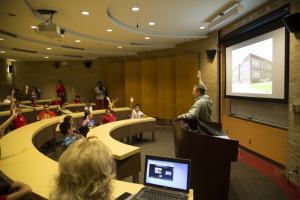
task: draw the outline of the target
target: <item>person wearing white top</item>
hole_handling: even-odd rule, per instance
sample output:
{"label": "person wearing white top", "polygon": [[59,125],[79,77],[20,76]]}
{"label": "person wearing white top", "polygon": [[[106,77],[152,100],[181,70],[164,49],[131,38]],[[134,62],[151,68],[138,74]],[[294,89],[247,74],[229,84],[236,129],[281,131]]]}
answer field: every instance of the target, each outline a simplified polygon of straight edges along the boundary
{"label": "person wearing white top", "polygon": [[[90,100],[87,100],[86,103],[86,107],[84,109],[85,112],[86,110],[90,111],[91,115],[93,114],[91,113],[93,110],[92,106],[89,104],[91,104]],[[84,112],[83,115],[84,117]]]}
{"label": "person wearing white top", "polygon": [[[137,103],[133,109],[132,107],[132,103],[134,100],[134,98],[132,97],[130,97],[130,103],[131,115],[131,119],[136,119],[147,118],[147,115],[140,111],[140,105],[138,104]],[[137,139],[137,135],[133,135],[135,136],[132,136],[132,138],[135,142]],[[142,140],[142,133],[140,133],[139,136],[139,140]]]}
{"label": "person wearing white top", "polygon": [[102,86],[102,82],[100,81],[98,81],[97,86],[95,88],[95,92],[97,105],[97,109],[100,110],[100,106],[100,104],[102,108],[101,109],[104,109],[104,101],[105,95],[104,97],[105,93],[104,95],[105,91],[105,87]]}

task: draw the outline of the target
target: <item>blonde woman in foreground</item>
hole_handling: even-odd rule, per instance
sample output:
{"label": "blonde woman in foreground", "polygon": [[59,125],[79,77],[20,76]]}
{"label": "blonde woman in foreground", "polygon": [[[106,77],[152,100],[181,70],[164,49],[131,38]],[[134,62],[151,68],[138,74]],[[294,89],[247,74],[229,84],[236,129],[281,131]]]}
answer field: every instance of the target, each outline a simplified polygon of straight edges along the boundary
{"label": "blonde woman in foreground", "polygon": [[54,176],[54,187],[49,196],[51,200],[97,200],[110,200],[112,189],[112,178],[114,178],[113,167],[113,157],[111,151],[102,141],[87,138],[84,140],[79,140],[73,143],[62,155],[59,160],[59,165],[58,174]]}

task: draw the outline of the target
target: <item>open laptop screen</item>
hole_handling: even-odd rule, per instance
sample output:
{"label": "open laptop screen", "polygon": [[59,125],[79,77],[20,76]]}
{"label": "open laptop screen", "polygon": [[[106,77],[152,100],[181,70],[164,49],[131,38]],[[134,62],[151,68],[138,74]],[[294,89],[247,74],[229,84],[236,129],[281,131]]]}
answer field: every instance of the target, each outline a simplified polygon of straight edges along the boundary
{"label": "open laptop screen", "polygon": [[190,171],[190,160],[181,159],[173,158],[169,158],[153,156],[146,155],[144,182],[145,185],[148,186],[162,188],[185,193],[189,193]]}

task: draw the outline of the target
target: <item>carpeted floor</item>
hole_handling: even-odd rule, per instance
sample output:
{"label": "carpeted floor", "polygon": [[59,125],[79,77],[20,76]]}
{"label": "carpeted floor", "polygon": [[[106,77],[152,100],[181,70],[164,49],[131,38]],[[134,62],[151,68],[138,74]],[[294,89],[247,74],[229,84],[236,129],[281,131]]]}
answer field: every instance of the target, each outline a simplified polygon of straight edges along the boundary
{"label": "carpeted floor", "polygon": [[[274,182],[271,178],[261,173],[241,162],[232,162],[231,171],[230,182],[229,195],[229,199],[232,200],[240,199],[245,200],[263,199],[268,200],[284,200],[288,198],[278,186]],[[144,174],[145,156],[146,154],[153,155],[168,157],[175,157],[173,135],[172,131],[165,129],[167,130],[162,131],[156,131],[156,141],[151,143],[151,133],[144,133],[143,137],[143,141],[138,141],[133,143],[132,145],[141,147],[142,165],[142,170],[139,175],[139,182],[143,183]],[[55,160],[55,154],[52,152],[44,151],[45,154]],[[57,149],[58,156],[60,156],[63,151],[59,146]],[[132,177],[127,177],[124,181],[132,182]]]}

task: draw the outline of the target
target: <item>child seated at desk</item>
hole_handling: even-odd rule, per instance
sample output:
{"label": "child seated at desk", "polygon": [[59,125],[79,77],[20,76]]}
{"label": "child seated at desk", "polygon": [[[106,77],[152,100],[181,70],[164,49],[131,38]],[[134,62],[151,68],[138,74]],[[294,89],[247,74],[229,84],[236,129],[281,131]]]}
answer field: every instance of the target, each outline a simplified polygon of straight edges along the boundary
{"label": "child seated at desk", "polygon": [[46,104],[44,106],[44,111],[43,111],[37,116],[37,120],[42,120],[52,118],[57,116],[51,111],[49,111],[49,106],[50,105]]}
{"label": "child seated at desk", "polygon": [[34,107],[42,107],[42,105],[38,105],[37,103],[37,99],[36,98],[32,98],[31,101],[31,106]]}
{"label": "child seated at desk", "polygon": [[26,91],[25,92],[27,96],[27,99],[30,100],[33,98],[36,99],[38,99],[38,95],[35,93],[35,89],[31,88],[33,89],[30,89],[29,93],[28,90],[29,87],[26,85]]}
{"label": "child seated at desk", "polygon": [[81,103],[80,98],[80,96],[78,95],[75,96],[75,92],[73,88],[72,87],[72,91],[74,99],[74,104],[76,104]]}
{"label": "child seated at desk", "polygon": [[84,117],[82,123],[82,127],[84,127],[84,133],[87,134],[91,129],[95,128],[95,123],[93,119],[92,118],[91,112],[89,111],[85,111],[84,113]]}
{"label": "child seated at desk", "polygon": [[62,146],[66,149],[73,143],[77,140],[79,139],[83,139],[83,137],[82,136],[75,133],[74,134],[70,123],[70,122],[65,121],[61,123],[60,122],[59,128],[60,132],[64,135],[64,138],[62,140]]}
{"label": "child seated at desk", "polygon": [[1,103],[11,103],[11,95],[6,95],[6,99],[3,99],[5,100]]}
{"label": "child seated at desk", "polygon": [[15,109],[15,113],[17,113],[17,117],[13,120],[13,122],[15,129],[17,129],[26,125],[26,118],[25,120],[24,116],[21,115],[21,109],[20,107],[16,107]]}
{"label": "child seated at desk", "polygon": [[86,103],[86,107],[84,108],[85,112],[87,110],[91,112],[93,111],[93,109],[91,105],[91,101],[89,100],[88,100],[84,103]]}
{"label": "child seated at desk", "polygon": [[60,119],[60,122],[57,126],[56,128],[56,132],[60,132],[59,126],[61,122],[62,123],[63,122],[70,122],[71,126],[71,128],[73,131],[73,133],[80,135],[80,134],[79,130],[75,127],[74,126],[74,121],[72,116],[69,115],[65,116],[66,117]]}
{"label": "child seated at desk", "polygon": [[[61,104],[57,106],[58,110],[58,112],[62,115],[74,113],[71,111],[66,109],[66,105],[65,104]],[[80,111],[76,111],[77,113]]]}
{"label": "child seated at desk", "polygon": [[111,197],[112,189],[112,180],[114,177],[114,159],[111,151],[101,140],[94,140],[87,138],[88,139],[75,141],[61,156],[59,160],[58,174],[54,176],[53,187],[49,195],[49,199],[54,200],[71,199],[69,200],[80,199],[101,199],[105,200],[114,199]]}
{"label": "child seated at desk", "polygon": [[56,101],[54,98],[48,103],[52,105],[57,105],[64,104],[68,105],[69,104],[62,101],[62,97],[63,96],[59,95],[58,94],[57,99]]}
{"label": "child seated at desk", "polygon": [[35,111],[36,110],[35,107],[29,106],[28,106],[21,104],[21,101],[16,99],[17,98],[12,98],[11,107],[10,108],[11,112],[15,107],[20,107],[22,109],[33,109]]}
{"label": "child seated at desk", "polygon": [[[101,119],[100,124],[101,125],[106,123],[115,122],[116,120],[114,116],[114,111],[113,109],[107,108],[105,114]],[[112,107],[112,105],[109,97],[107,97],[107,99],[109,103],[110,107]]]}
{"label": "child seated at desk", "polygon": [[[140,111],[140,105],[138,104],[135,105],[134,109],[132,108],[132,104],[134,100],[134,98],[132,97],[130,97],[130,103],[131,115],[131,119],[146,118],[147,118],[147,114],[146,116],[143,112]],[[132,138],[135,142],[137,139],[137,135],[133,136],[132,137]],[[142,140],[142,135],[144,134],[140,133],[139,136],[139,140]]]}

